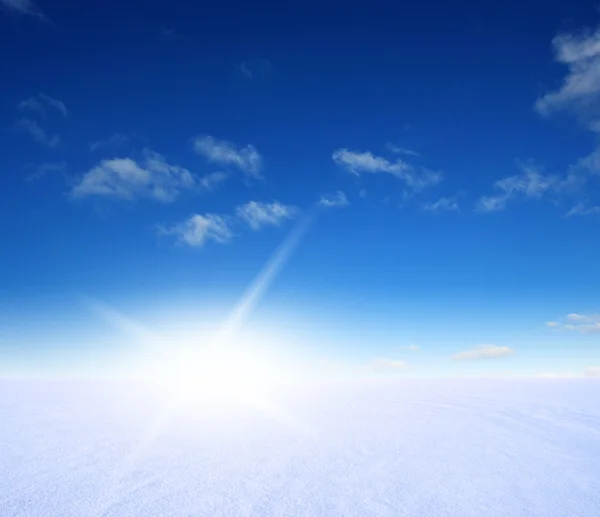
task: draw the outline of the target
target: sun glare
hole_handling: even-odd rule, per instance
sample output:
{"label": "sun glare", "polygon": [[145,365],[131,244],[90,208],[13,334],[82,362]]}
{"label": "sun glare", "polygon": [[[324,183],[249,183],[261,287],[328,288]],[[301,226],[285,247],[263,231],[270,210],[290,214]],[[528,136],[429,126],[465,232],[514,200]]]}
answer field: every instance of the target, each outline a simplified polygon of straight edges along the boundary
{"label": "sun glare", "polygon": [[274,383],[280,376],[282,366],[258,351],[242,345],[221,344],[203,348],[186,347],[162,358],[154,369],[152,377],[160,393],[172,404],[178,406],[213,407],[220,408],[233,405],[260,405],[272,390]]}

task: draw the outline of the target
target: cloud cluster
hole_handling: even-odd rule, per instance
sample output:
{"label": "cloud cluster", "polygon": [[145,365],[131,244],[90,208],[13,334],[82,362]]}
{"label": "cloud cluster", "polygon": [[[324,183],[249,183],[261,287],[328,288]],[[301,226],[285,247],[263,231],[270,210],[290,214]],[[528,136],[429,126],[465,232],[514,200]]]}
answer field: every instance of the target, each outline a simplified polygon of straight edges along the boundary
{"label": "cloud cluster", "polygon": [[584,314],[572,313],[558,321],[551,321],[546,323],[547,326],[556,330],[574,331],[585,334],[600,332],[600,314]]}
{"label": "cloud cluster", "polygon": [[71,190],[71,195],[75,198],[81,198],[91,196],[103,196],[131,200],[135,198],[147,198],[167,203],[175,200],[182,191],[192,189],[197,183],[193,175],[185,168],[170,164],[160,155],[147,149],[144,153],[144,159],[141,164],[130,158],[118,158],[104,160],[84,174]]}
{"label": "cloud cluster", "polygon": [[555,37],[553,41],[555,57],[558,62],[567,66],[568,70],[560,88],[547,93],[536,100],[535,109],[541,114],[547,116],[556,111],[565,110],[573,113],[593,131],[600,132],[600,27],[593,32],[588,30],[573,34],[562,34]]}
{"label": "cloud cluster", "polygon": [[453,355],[453,359],[458,360],[483,359],[488,359],[506,357],[512,354],[513,350],[506,346],[500,346],[489,344],[482,344],[475,348],[457,353]]}
{"label": "cloud cluster", "polygon": [[234,211],[234,215],[200,214],[194,214],[185,220],[170,227],[158,226],[159,235],[168,235],[175,236],[178,241],[193,247],[200,247],[210,240],[220,243],[228,242],[234,235],[234,226],[241,224],[248,227],[253,231],[257,231],[266,226],[279,226],[284,221],[295,217],[299,212],[296,207],[282,204],[277,201],[266,203],[255,201],[251,201],[243,205],[238,206]]}
{"label": "cloud cluster", "polygon": [[332,158],[335,163],[344,170],[353,175],[384,173],[389,174],[401,180],[410,188],[415,191],[420,191],[426,188],[437,184],[442,181],[443,175],[439,172],[435,172],[425,168],[412,165],[405,161],[399,158],[391,161],[383,157],[377,156],[369,151],[363,152],[350,151],[348,148],[341,148],[334,151]]}

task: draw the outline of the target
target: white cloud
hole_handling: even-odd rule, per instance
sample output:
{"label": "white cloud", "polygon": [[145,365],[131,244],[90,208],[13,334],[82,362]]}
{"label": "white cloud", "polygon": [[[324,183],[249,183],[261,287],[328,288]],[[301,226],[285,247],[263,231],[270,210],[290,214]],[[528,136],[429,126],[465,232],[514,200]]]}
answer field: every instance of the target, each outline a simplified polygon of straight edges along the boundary
{"label": "white cloud", "polygon": [[236,215],[255,231],[266,225],[276,226],[280,225],[284,220],[292,218],[298,213],[295,207],[284,205],[276,201],[271,203],[264,203],[255,201],[251,201],[241,206],[237,206]]}
{"label": "white cloud", "polygon": [[334,195],[328,196],[322,196],[319,201],[318,204],[322,206],[329,207],[341,207],[349,205],[349,202],[345,193],[341,191],[337,191]]}
{"label": "white cloud", "polygon": [[423,204],[423,210],[435,213],[446,211],[454,212],[459,211],[459,207],[457,197],[456,196],[452,197],[443,197],[434,202],[428,203]]}
{"label": "white cloud", "polygon": [[32,137],[34,141],[42,145],[52,148],[57,146],[60,142],[60,137],[57,135],[49,135],[36,121],[26,118],[17,119],[16,125],[17,129],[27,133]]}
{"label": "white cloud", "polygon": [[378,373],[397,372],[402,371],[408,368],[408,364],[406,362],[399,360],[395,360],[387,358],[377,358],[370,362],[367,366],[368,370]]}
{"label": "white cloud", "polygon": [[513,353],[513,350],[506,346],[500,346],[489,344],[484,344],[472,349],[457,353],[452,357],[456,360],[473,359],[478,359],[497,358],[509,356]]}
{"label": "white cloud", "polygon": [[229,177],[227,173],[220,171],[207,174],[200,179],[199,183],[204,189],[209,190],[213,190],[226,180]]}
{"label": "white cloud", "polygon": [[419,346],[415,344],[410,344],[412,345],[408,345],[406,348],[411,351],[416,351],[420,350],[420,348]]}
{"label": "white cloud", "polygon": [[586,377],[599,378],[600,378],[600,366],[596,367],[589,367],[585,369],[584,374]]}
{"label": "white cloud", "polygon": [[491,212],[503,210],[511,200],[520,197],[538,199],[551,192],[559,192],[568,188],[571,184],[572,180],[569,178],[562,180],[556,175],[549,175],[541,173],[535,165],[529,162],[518,162],[521,173],[496,181],[493,187],[501,193],[493,196],[484,196],[479,199],[476,204],[476,210],[482,212]]}
{"label": "white cloud", "polygon": [[196,136],[193,140],[194,150],[199,154],[205,157],[209,162],[219,164],[225,166],[235,166],[247,174],[255,178],[261,178],[262,159],[256,148],[250,144],[238,149],[233,143],[223,140],[219,140],[211,136]]}
{"label": "white cloud", "polygon": [[42,114],[46,114],[46,107],[49,107],[59,112],[62,116],[67,117],[68,115],[68,111],[64,102],[42,93],[38,95],[25,100],[19,103],[18,108],[22,110],[36,111]]}
{"label": "white cloud", "polygon": [[422,156],[417,152],[407,148],[406,147],[398,146],[392,143],[386,143],[386,147],[390,152],[403,155],[417,157]]}
{"label": "white cloud", "polygon": [[546,326],[560,330],[572,331],[584,334],[588,334],[600,332],[600,314],[586,314],[570,313],[561,321],[556,321],[548,322]]}
{"label": "white cloud", "polygon": [[572,207],[565,215],[568,217],[576,215],[600,215],[600,206],[589,206],[586,202],[581,201]]}
{"label": "white cloud", "polygon": [[227,219],[221,216],[214,214],[208,214],[202,215],[198,214],[194,214],[186,220],[171,227],[158,226],[158,231],[160,235],[173,235],[181,242],[193,247],[202,247],[209,239],[219,243],[224,243],[228,241],[232,238],[233,234]]}
{"label": "white cloud", "polygon": [[556,60],[569,68],[560,88],[537,99],[535,109],[541,114],[547,116],[556,111],[561,110],[569,111],[575,114],[592,130],[598,132],[600,128],[600,27],[594,32],[587,30],[576,33],[567,33],[556,36],[552,42],[554,47]]}
{"label": "white cloud", "polygon": [[358,176],[363,173],[388,173],[402,180],[413,190],[418,191],[428,187],[439,183],[442,179],[442,174],[420,167],[418,168],[400,159],[394,161],[390,161],[385,158],[373,155],[371,152],[357,152],[351,151],[345,148],[335,150],[331,157],[336,164],[348,172]]}
{"label": "white cloud", "polygon": [[172,202],[183,190],[193,188],[196,184],[194,177],[187,169],[177,166],[168,164],[162,156],[150,151],[145,151],[145,160],[141,165],[131,158],[119,158],[100,161],[98,165],[84,174],[79,183],[74,186],[71,192],[72,196],[78,198],[90,196],[104,196],[124,199],[149,198],[164,202]]}
{"label": "white cloud", "polygon": [[6,10],[10,10],[19,14],[29,15],[44,19],[43,13],[39,9],[31,0],[0,0],[0,4],[2,4]]}
{"label": "white cloud", "polygon": [[569,379],[581,377],[581,375],[576,374],[572,372],[543,372],[536,374],[535,378],[546,379]]}

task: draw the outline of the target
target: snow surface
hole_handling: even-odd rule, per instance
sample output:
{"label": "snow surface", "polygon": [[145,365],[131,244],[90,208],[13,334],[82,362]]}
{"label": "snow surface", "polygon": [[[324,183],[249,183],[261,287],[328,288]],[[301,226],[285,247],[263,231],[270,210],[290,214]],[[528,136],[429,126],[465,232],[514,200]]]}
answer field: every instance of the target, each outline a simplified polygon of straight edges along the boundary
{"label": "snow surface", "polygon": [[317,382],[279,389],[275,398],[277,408],[265,412],[233,404],[199,408],[190,403],[168,410],[167,402],[142,383],[0,380],[0,516],[240,516],[251,515],[302,516],[371,515],[444,517],[527,516],[600,517],[600,381],[580,380],[398,380]]}

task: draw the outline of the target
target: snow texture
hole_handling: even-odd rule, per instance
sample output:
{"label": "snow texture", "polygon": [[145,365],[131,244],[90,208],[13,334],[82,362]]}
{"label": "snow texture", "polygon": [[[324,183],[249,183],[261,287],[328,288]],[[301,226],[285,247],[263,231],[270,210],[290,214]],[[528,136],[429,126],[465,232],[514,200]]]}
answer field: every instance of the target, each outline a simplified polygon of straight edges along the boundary
{"label": "snow texture", "polygon": [[278,390],[274,401],[280,409],[265,412],[232,404],[209,408],[194,408],[190,403],[168,411],[166,403],[142,383],[0,380],[0,516],[263,516],[426,516],[431,517],[600,516],[600,381],[592,379],[565,380],[398,380],[317,382]]}

